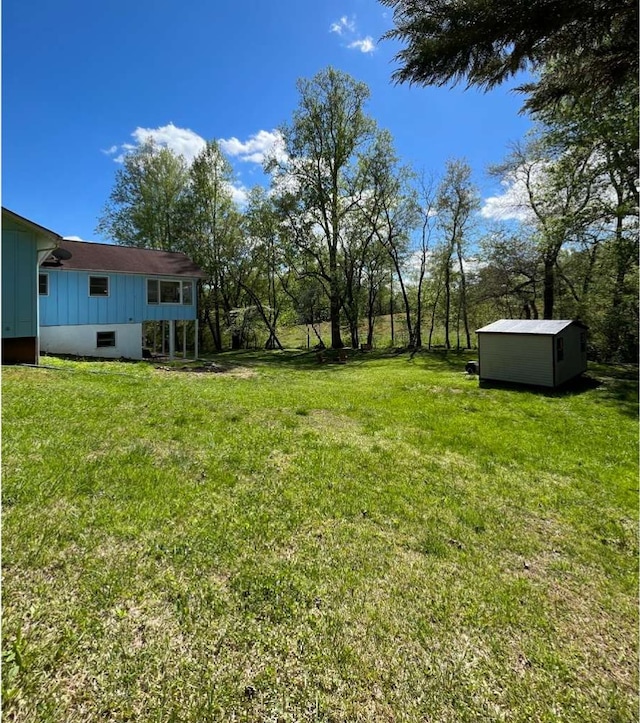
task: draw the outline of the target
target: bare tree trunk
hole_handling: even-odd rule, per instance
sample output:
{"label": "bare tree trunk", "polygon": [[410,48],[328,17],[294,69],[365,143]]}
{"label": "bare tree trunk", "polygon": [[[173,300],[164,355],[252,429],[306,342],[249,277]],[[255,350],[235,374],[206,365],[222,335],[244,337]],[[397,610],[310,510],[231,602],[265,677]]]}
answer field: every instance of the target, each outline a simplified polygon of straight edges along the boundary
{"label": "bare tree trunk", "polygon": [[556,260],[547,254],[544,258],[543,293],[543,319],[548,320],[553,319],[555,295],[555,276],[554,269]]}
{"label": "bare tree trunk", "polygon": [[331,250],[329,263],[330,269],[330,316],[331,338],[331,346],[334,350],[344,348],[344,344],[341,338],[340,321],[340,317],[341,303],[337,275],[338,271],[337,264],[337,259],[335,250]]}
{"label": "bare tree trunk", "polygon": [[445,346],[447,350],[451,348],[449,332],[451,299],[450,280],[450,263],[448,258],[444,270],[445,303]]}
{"label": "bare tree trunk", "polygon": [[465,332],[466,340],[466,348],[471,349],[471,340],[469,326],[467,309],[466,286],[466,277],[464,269],[462,251],[459,239],[456,244],[459,266],[461,283],[460,288],[460,299],[461,309]]}
{"label": "bare tree trunk", "polygon": [[430,327],[428,341],[428,348],[431,349],[432,345],[432,339],[434,331],[435,325],[435,321],[439,299],[440,298],[441,288],[438,284],[436,295],[433,306],[432,310]]}

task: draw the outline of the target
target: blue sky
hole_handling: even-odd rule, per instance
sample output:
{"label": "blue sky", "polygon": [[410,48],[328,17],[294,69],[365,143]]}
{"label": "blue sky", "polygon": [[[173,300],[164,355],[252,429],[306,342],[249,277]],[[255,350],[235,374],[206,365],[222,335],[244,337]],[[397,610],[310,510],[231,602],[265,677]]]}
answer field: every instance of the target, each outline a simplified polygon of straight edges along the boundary
{"label": "blue sky", "polygon": [[238,191],[265,180],[257,163],[280,125],[289,121],[298,101],[296,79],[311,76],[331,65],[368,84],[372,94],[366,111],[393,134],[399,156],[420,171],[441,173],[448,158],[466,158],[484,198],[500,193],[500,184],[486,175],[487,164],[500,162],[507,154],[509,143],[521,139],[531,124],[519,111],[523,98],[505,86],[485,94],[474,90],[398,86],[391,82],[397,45],[379,39],[392,24],[392,14],[375,0],[243,0],[106,0],[96,3],[74,0],[4,0],[2,7],[2,205],[65,236],[104,241],[94,229],[113,185],[120,155],[147,135],[190,153],[205,139],[219,139],[236,170]]}

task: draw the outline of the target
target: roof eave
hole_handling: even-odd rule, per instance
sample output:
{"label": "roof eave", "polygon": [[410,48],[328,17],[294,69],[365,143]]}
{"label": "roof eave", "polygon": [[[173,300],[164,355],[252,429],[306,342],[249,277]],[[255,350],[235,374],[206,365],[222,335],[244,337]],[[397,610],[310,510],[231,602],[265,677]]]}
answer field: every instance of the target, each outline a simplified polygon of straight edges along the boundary
{"label": "roof eave", "polygon": [[63,239],[63,237],[55,232],[32,221],[2,206],[2,213],[7,215],[12,219],[25,225],[26,225],[36,232],[47,236],[56,243],[52,248],[56,248]]}

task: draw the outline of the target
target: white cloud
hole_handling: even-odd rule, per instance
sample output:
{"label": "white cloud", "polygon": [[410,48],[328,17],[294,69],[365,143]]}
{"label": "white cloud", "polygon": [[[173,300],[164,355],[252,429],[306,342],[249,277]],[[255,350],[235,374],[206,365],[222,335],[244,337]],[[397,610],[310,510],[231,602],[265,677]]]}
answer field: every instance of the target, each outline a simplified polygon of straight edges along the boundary
{"label": "white cloud", "polygon": [[350,20],[347,16],[342,16],[338,21],[331,24],[330,28],[330,32],[335,34],[341,35],[345,30],[352,33],[355,32],[355,19],[353,16]]}
{"label": "white cloud", "polygon": [[481,209],[481,214],[483,218],[500,221],[515,220],[522,222],[528,222],[531,218],[531,212],[516,202],[514,202],[515,194],[510,192],[514,189],[509,189],[505,194],[498,196],[494,196],[486,198]]}
{"label": "white cloud", "polygon": [[[107,155],[112,156],[115,163],[123,163],[126,154],[136,150],[147,141],[151,140],[158,146],[167,148],[177,154],[182,155],[188,164],[192,163],[195,158],[206,146],[206,141],[199,135],[190,129],[177,127],[172,122],[164,126],[156,128],[147,128],[139,127],[134,130],[131,135],[135,142],[112,146],[107,150],[101,151]],[[240,160],[245,160],[261,163],[265,152],[280,143],[284,147],[279,132],[271,132],[261,131],[244,144],[234,138],[229,141],[220,141],[220,146],[226,154],[236,156],[241,155]],[[248,189],[240,183],[229,184],[229,189],[235,202],[241,206],[246,204],[248,197]]]}
{"label": "white cloud", "polygon": [[286,154],[284,148],[284,142],[281,134],[278,130],[270,131],[261,130],[248,138],[244,143],[235,137],[227,139],[221,139],[219,142],[221,149],[230,156],[236,157],[241,161],[261,164],[269,157],[274,156],[278,160],[286,160]]}
{"label": "white cloud", "polygon": [[[144,128],[138,127],[131,135],[137,142],[140,145],[147,141],[151,140],[157,145],[161,147],[165,147],[178,154],[183,156],[188,163],[191,163],[194,159],[206,146],[206,141],[200,136],[192,130],[183,128],[176,127],[172,122],[165,126],[157,128]],[[130,146],[127,150],[131,150]]]}
{"label": "white cloud", "polygon": [[504,179],[501,184],[504,189],[504,193],[486,198],[480,212],[482,217],[491,220],[502,221],[513,220],[526,223],[533,219],[533,213],[528,202],[528,195],[525,177],[525,171],[522,167]]}
{"label": "white cloud", "polygon": [[375,49],[375,44],[371,36],[361,37],[358,31],[354,15],[350,18],[343,16],[338,21],[331,24],[329,32],[344,37],[347,42],[346,48],[359,50],[363,53],[372,53]]}
{"label": "white cloud", "polygon": [[231,193],[233,201],[239,206],[246,206],[248,199],[248,189],[244,185],[240,184],[239,185],[229,184],[228,189]]}
{"label": "white cloud", "polygon": [[107,150],[102,151],[106,155],[113,156],[113,161],[119,164],[123,163],[126,154],[136,150],[144,143],[150,140],[160,147],[165,147],[182,156],[189,164],[206,147],[206,140],[190,129],[176,127],[172,122],[164,126],[156,128],[148,128],[138,127],[130,134],[136,143],[130,142],[112,146]]}
{"label": "white cloud", "polygon": [[364,53],[372,53],[375,49],[375,45],[371,36],[367,36],[367,37],[353,41],[347,47],[351,49],[357,49]]}
{"label": "white cloud", "polygon": [[72,235],[68,236],[63,236],[64,241],[65,240],[76,241],[82,241],[82,238],[78,236]]}

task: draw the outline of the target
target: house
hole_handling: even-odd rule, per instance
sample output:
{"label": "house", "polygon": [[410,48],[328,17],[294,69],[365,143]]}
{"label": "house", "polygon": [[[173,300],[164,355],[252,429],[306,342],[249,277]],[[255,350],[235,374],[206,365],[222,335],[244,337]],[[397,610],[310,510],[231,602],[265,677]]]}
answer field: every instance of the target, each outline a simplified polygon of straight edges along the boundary
{"label": "house", "polygon": [[163,342],[168,328],[168,351],[171,359],[175,353],[176,323],[181,323],[185,349],[187,322],[193,322],[196,358],[197,354],[197,282],[206,275],[185,254],[82,241],[62,240],[57,251],[41,265],[39,283],[41,349],[46,352],[98,357],[139,359],[143,357],[143,323],[152,321],[163,322]]}
{"label": "house", "polygon": [[38,291],[38,272],[40,263],[58,246],[62,239],[59,235],[3,207],[2,210],[2,364],[26,363],[37,364],[39,357]]}
{"label": "house", "polygon": [[565,320],[524,320],[502,319],[477,330],[480,381],[500,381],[548,387],[557,387],[584,372],[587,368],[586,327],[577,321]]}

